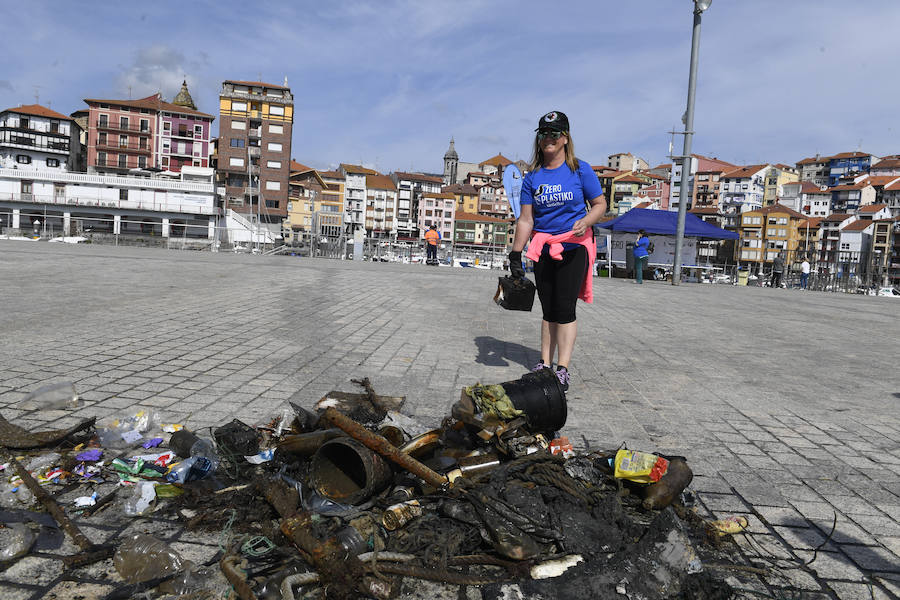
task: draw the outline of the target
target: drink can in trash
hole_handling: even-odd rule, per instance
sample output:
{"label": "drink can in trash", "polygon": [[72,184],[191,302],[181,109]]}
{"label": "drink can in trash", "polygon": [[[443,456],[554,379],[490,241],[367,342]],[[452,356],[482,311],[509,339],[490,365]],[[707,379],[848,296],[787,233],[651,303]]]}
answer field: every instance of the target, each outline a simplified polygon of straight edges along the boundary
{"label": "drink can in trash", "polygon": [[415,518],[422,515],[422,508],[417,500],[410,500],[410,501],[397,504],[391,506],[386,509],[382,517],[382,523],[387,530],[396,530]]}

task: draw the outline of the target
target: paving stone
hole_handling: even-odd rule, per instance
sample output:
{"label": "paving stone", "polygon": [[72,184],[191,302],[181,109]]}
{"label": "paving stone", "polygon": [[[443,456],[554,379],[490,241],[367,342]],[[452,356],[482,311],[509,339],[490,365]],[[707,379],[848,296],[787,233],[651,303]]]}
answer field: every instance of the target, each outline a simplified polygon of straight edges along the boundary
{"label": "paving stone", "polygon": [[825,584],[842,600],[889,600],[890,596],[883,591],[880,587],[872,583],[851,583],[836,581],[829,581]]}

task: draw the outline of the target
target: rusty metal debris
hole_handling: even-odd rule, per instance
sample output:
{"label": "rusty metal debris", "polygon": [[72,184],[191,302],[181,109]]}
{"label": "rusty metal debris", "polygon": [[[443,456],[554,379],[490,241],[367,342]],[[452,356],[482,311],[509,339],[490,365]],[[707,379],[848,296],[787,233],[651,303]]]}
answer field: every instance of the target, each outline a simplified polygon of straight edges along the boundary
{"label": "rusty metal debris", "polygon": [[[576,599],[616,594],[617,584],[636,597],[676,597],[687,578],[700,578],[709,589],[729,589],[701,568],[684,523],[667,505],[677,504],[692,475],[684,457],[666,457],[667,470],[650,485],[616,479],[610,460],[617,451],[577,452],[559,432],[566,420],[565,394],[544,374],[529,374],[516,381],[490,386],[490,393],[476,400],[464,391],[440,426],[430,429],[399,413],[405,398],[377,395],[369,379],[354,380],[366,393],[329,392],[310,410],[295,404],[281,415],[255,427],[236,420],[212,431],[212,440],[178,427],[161,447],[124,461],[121,454],[108,465],[127,486],[98,496],[81,513],[86,517],[105,507],[127,505],[130,496],[152,490],[148,511],[178,519],[188,531],[207,531],[220,537],[220,553],[206,565],[218,565],[217,577],[242,600],[278,598],[388,598],[397,596],[402,580],[425,580],[452,586],[483,586],[484,598],[502,598],[499,586],[515,583],[523,596]],[[69,568],[108,558],[115,548],[93,545],[40,482],[19,461],[9,460],[23,482],[82,551],[64,560]],[[35,434],[58,440],[90,428],[91,423],[68,430]],[[148,594],[167,577],[142,583],[141,593]],[[499,398],[504,404],[491,414],[481,408]],[[670,563],[652,562],[663,547]],[[6,427],[31,435],[0,418],[0,432]],[[63,452],[68,470],[73,468],[72,457]],[[92,475],[81,462],[82,478]],[[191,462],[190,478],[182,467]]]}

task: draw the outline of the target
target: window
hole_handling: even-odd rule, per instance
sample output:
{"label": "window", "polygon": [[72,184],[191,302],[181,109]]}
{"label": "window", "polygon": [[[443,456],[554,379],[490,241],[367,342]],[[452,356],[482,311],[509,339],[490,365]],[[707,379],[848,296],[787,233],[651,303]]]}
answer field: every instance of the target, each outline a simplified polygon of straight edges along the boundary
{"label": "window", "polygon": [[168,153],[170,152],[170,148],[171,142],[167,140],[163,140],[162,145],[162,152],[164,153]]}
{"label": "window", "polygon": [[274,105],[269,107],[269,113],[272,115],[280,116],[284,116],[285,112],[283,106],[274,106]]}
{"label": "window", "polygon": [[149,132],[149,120],[145,119],[140,119],[140,131],[143,132]]}
{"label": "window", "polygon": [[232,102],[232,110],[235,111],[242,112],[246,112],[247,110],[247,103],[245,102]]}
{"label": "window", "polygon": [[20,186],[22,196],[27,199],[30,199],[33,192],[33,182],[29,181],[22,181]]}
{"label": "window", "polygon": [[231,157],[229,160],[229,165],[232,166],[243,167],[245,163],[243,158],[239,158]]}
{"label": "window", "polygon": [[147,157],[143,156],[139,156],[141,157],[138,157],[138,166],[141,168],[146,168],[147,166]]}
{"label": "window", "polygon": [[122,148],[127,148],[128,146],[128,136],[126,135],[120,135],[119,138],[119,147]]}
{"label": "window", "polygon": [[164,121],[163,124],[163,131],[166,132],[171,132],[171,127],[172,123],[169,121]]}
{"label": "window", "polygon": [[126,189],[119,189],[119,200],[122,201],[127,201],[128,199],[128,190]]}
{"label": "window", "polygon": [[54,186],[54,196],[57,198],[65,198],[65,188],[66,188],[65,184],[55,183]]}
{"label": "window", "polygon": [[266,181],[265,189],[268,190],[272,190],[276,191],[280,190],[280,182],[278,181]]}
{"label": "window", "polygon": [[230,146],[234,148],[244,148],[245,146],[245,141],[244,139],[236,138],[231,138],[230,141]]}
{"label": "window", "polygon": [[59,122],[57,121],[51,121],[50,124],[50,132],[57,133],[59,132]]}
{"label": "window", "polygon": [[16,156],[16,162],[20,164],[31,164],[32,160],[31,156],[25,155],[20,154]]}
{"label": "window", "polygon": [[283,126],[281,125],[276,125],[270,124],[269,127],[269,133],[276,134],[283,134]]}
{"label": "window", "polygon": [[107,155],[105,152],[99,152],[97,158],[97,166],[104,166],[106,165],[106,161]]}
{"label": "window", "polygon": [[267,167],[273,169],[280,169],[282,165],[282,161],[267,161]]}
{"label": "window", "polygon": [[98,136],[98,145],[106,145],[107,143],[107,133],[105,132],[100,132]]}
{"label": "window", "polygon": [[203,126],[198,124],[194,124],[194,136],[197,137],[202,137],[203,133]]}
{"label": "window", "polygon": [[123,154],[119,154],[118,157],[118,166],[122,168],[128,167],[127,166],[127,155]]}
{"label": "window", "polygon": [[231,123],[231,128],[235,130],[246,130],[246,122],[244,121],[232,120]]}
{"label": "window", "polygon": [[129,125],[129,118],[127,117],[121,116],[120,119],[120,128],[125,129],[127,129]]}
{"label": "window", "polygon": [[274,143],[270,142],[267,147],[269,151],[275,151],[279,152],[282,151],[282,144],[280,143]]}
{"label": "window", "polygon": [[47,166],[50,167],[59,167],[60,163],[61,162],[57,159],[53,158],[48,158],[46,161]]}
{"label": "window", "polygon": [[99,126],[103,127],[107,127],[108,125],[108,115],[104,114],[100,114],[102,115],[99,115]]}

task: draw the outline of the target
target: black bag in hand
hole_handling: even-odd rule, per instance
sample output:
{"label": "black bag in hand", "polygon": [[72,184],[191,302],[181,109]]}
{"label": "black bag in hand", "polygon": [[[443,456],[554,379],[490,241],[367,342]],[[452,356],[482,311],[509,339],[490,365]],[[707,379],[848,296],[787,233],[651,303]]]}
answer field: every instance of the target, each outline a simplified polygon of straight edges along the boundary
{"label": "black bag in hand", "polygon": [[510,310],[531,311],[533,306],[536,288],[534,284],[527,278],[516,278],[509,276],[499,277],[499,282],[498,287],[493,299],[500,306],[505,309]]}

